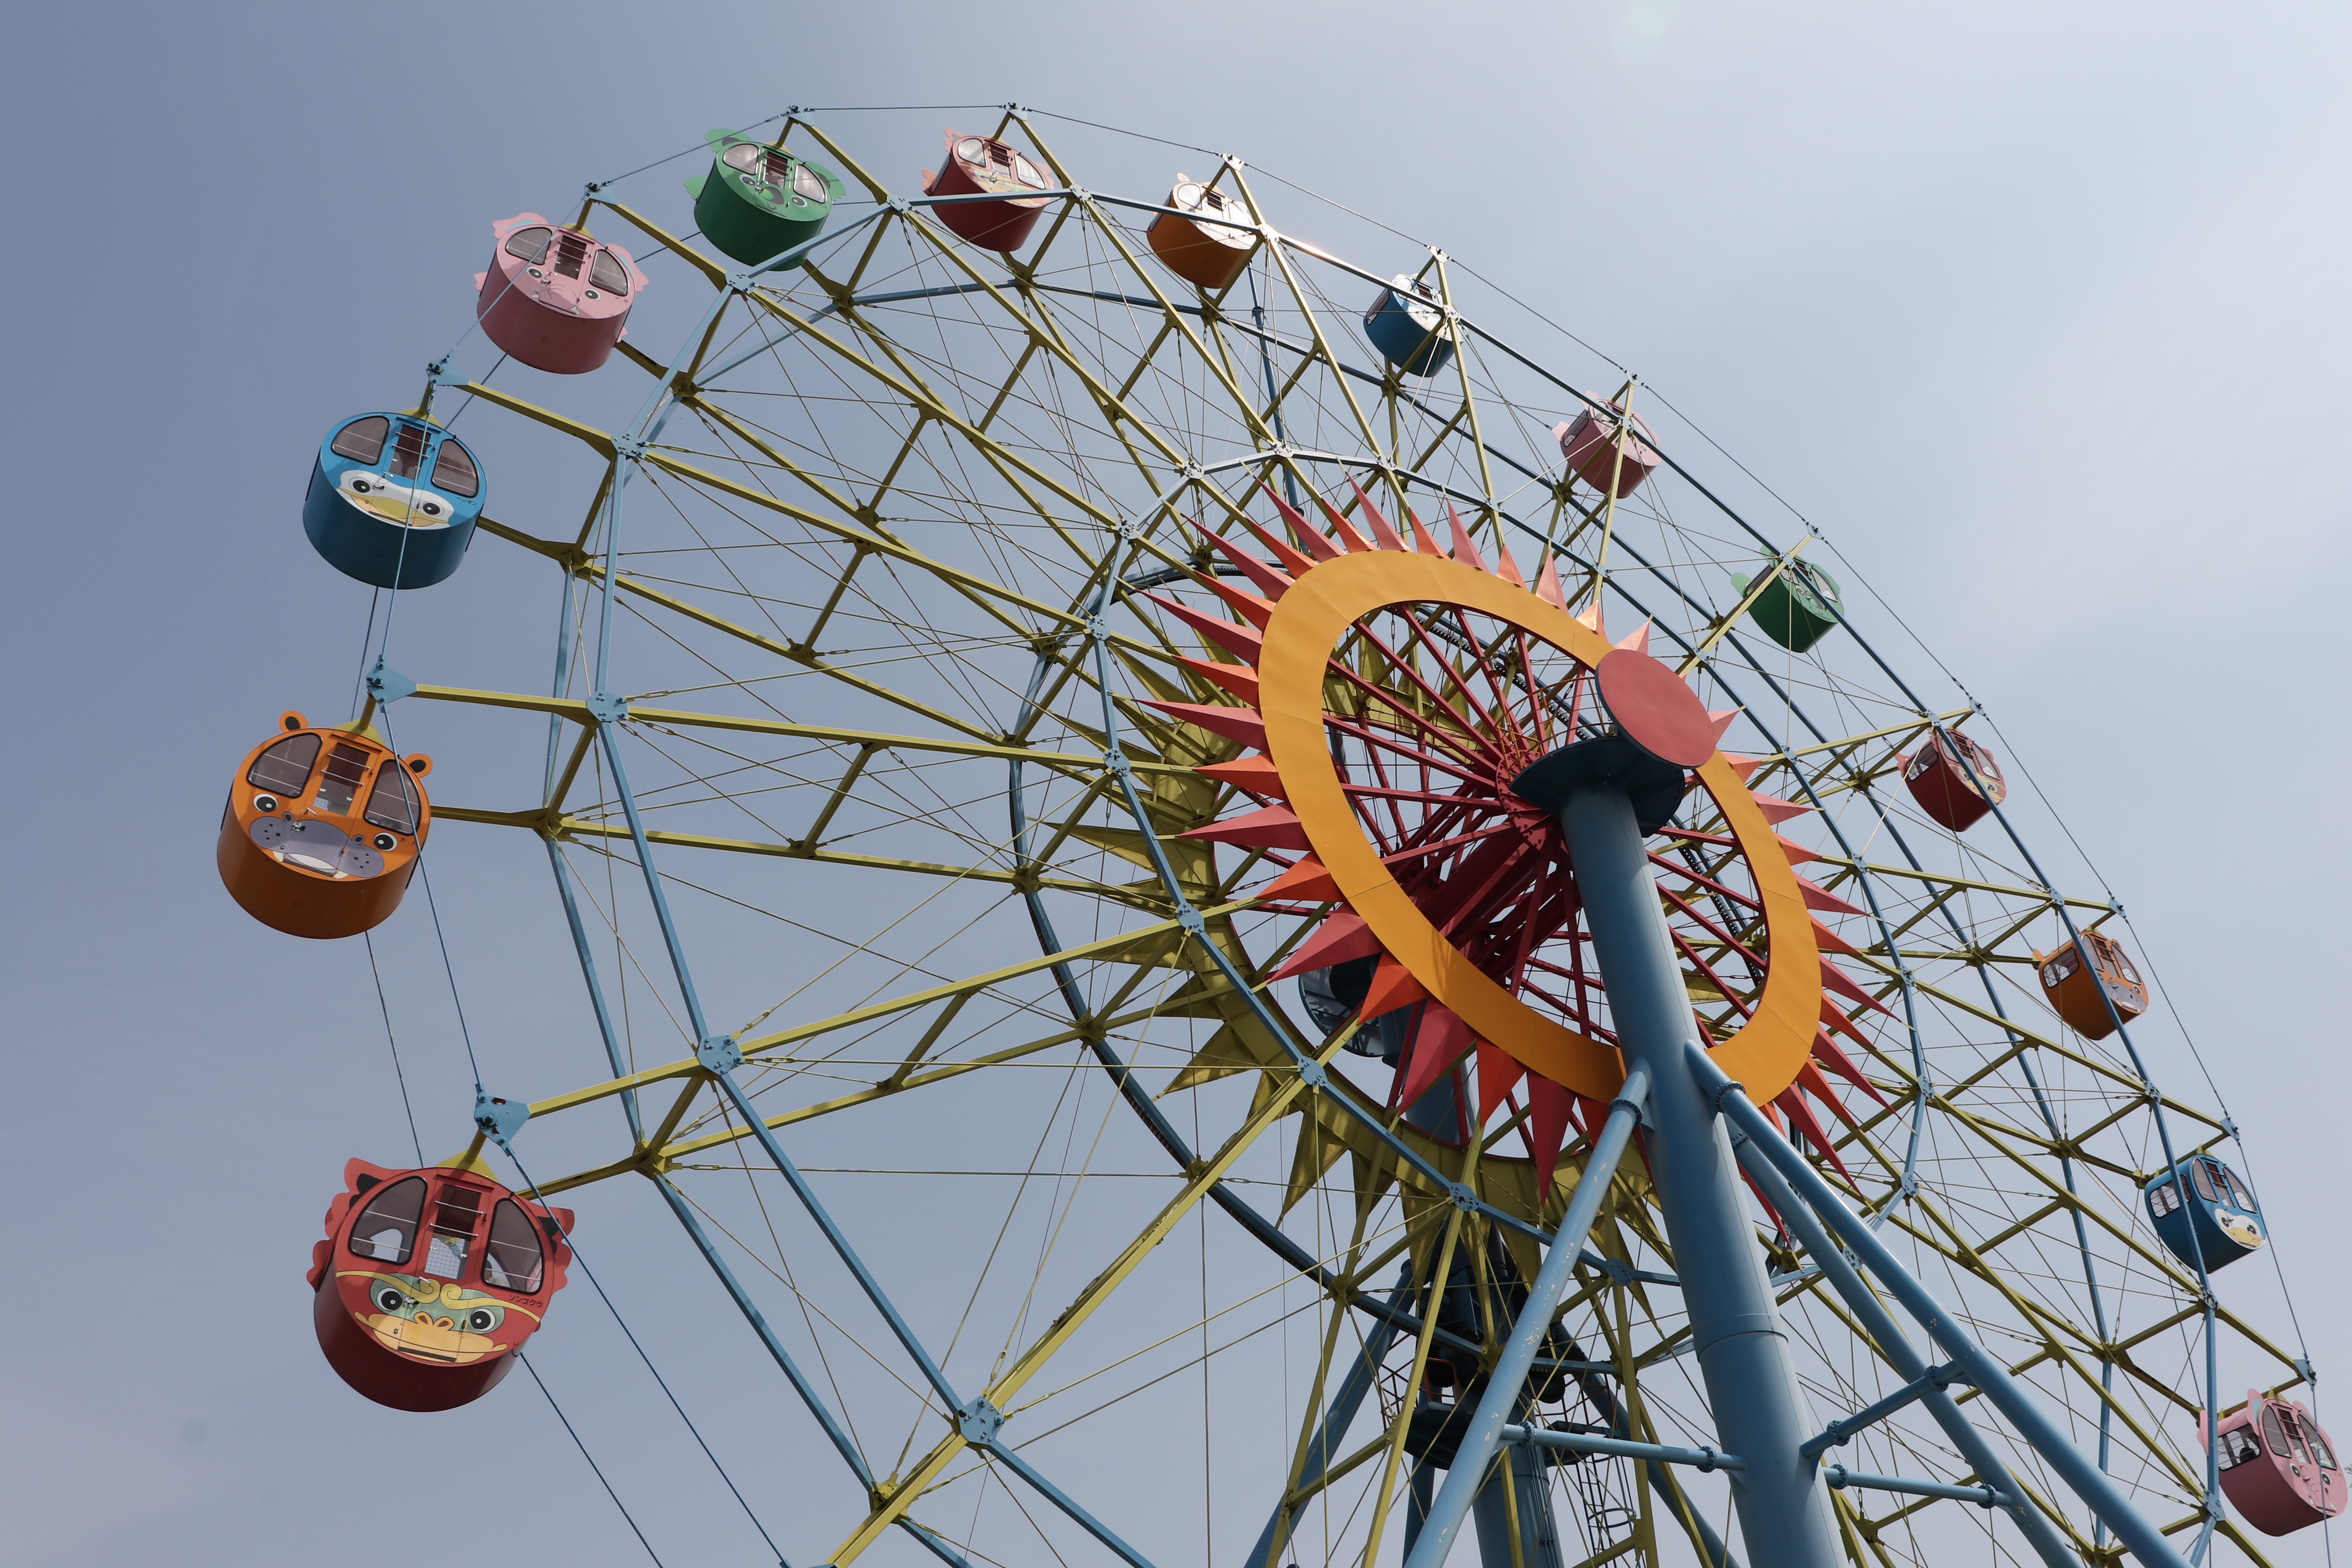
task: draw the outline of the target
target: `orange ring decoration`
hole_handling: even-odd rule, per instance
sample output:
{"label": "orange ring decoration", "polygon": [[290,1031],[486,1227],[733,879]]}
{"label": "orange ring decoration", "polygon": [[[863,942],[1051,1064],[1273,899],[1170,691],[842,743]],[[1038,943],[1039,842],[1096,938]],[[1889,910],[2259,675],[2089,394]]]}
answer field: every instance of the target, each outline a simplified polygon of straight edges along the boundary
{"label": "orange ring decoration", "polygon": [[[1362,833],[1328,749],[1323,696],[1328,663],[1346,629],[1364,615],[1401,603],[1446,603],[1502,620],[1593,669],[1612,648],[1601,634],[1532,593],[1466,563],[1418,553],[1376,551],[1330,558],[1300,575],[1272,607],[1256,670],[1268,750],[1291,808],[1347,903],[1420,984],[1483,1037],[1529,1068],[1580,1094],[1606,1102],[1622,1086],[1624,1067],[1618,1050],[1537,1013],[1474,965],[1423,915]],[[1790,1087],[1809,1059],[1822,1006],[1821,961],[1803,894],[1771,825],[1726,756],[1718,750],[1695,771],[1724,816],[1754,879],[1767,924],[1767,979],[1752,1016],[1709,1054],[1761,1106]]]}

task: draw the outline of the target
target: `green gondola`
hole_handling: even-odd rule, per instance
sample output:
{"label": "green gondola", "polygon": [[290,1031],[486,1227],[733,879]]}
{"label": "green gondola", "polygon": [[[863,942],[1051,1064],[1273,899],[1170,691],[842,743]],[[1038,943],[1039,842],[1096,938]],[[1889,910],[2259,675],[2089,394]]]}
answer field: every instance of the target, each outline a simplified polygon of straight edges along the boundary
{"label": "green gondola", "polygon": [[[1749,610],[1750,617],[1771,639],[1793,652],[1804,652],[1843,619],[1842,594],[1833,577],[1822,567],[1791,558],[1777,576],[1759,594]],[[1744,597],[1754,579],[1747,574],[1734,572],[1731,579]]]}
{"label": "green gondola", "polygon": [[684,182],[695,201],[694,216],[704,238],[730,258],[750,264],[764,261],[817,235],[845,190],[841,180],[833,172],[772,144],[728,130],[713,130],[705,137],[715,157],[709,173]]}

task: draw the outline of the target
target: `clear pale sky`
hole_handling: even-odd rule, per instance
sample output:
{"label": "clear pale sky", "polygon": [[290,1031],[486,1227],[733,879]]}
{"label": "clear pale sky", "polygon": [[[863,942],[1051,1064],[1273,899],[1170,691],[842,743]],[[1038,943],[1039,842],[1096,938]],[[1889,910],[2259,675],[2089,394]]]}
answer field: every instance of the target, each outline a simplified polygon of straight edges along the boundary
{"label": "clear pale sky", "polygon": [[[2247,1140],[2283,1266],[2325,1378],[2347,1345],[2343,1042],[2346,720],[2333,681],[2347,622],[2347,16],[2340,5],[1731,5],[1710,0],[1424,6],[519,5],[43,6],[15,14],[0,72],[10,231],[6,665],[5,1018],[0,1094],[11,1281],[0,1300],[0,1564],[315,1564],[333,1558],[642,1562],[547,1412],[510,1384],[503,1425],[442,1426],[362,1408],[320,1366],[298,1277],[344,1157],[401,1141],[378,1037],[330,1027],[368,981],[356,944],[300,945],[255,927],[221,893],[211,851],[224,779],[284,706],[341,707],[365,596],[312,559],[297,526],[299,489],[324,427],[342,414],[413,402],[420,365],[462,331],[487,223],[792,104],[1021,103],[1223,150],[1369,213],[1444,247],[1642,374],[1807,519],[1979,700],[2129,914]],[[626,1352],[582,1311],[573,1372],[590,1442],[656,1489],[682,1436],[593,1385]],[[461,954],[567,963],[541,867],[528,906],[481,878],[451,914]],[[730,1409],[729,1363],[678,1321],[680,1373],[722,1437],[760,1452],[761,1409]],[[699,1504],[663,1520],[671,1563],[747,1562],[739,1522]],[[404,1531],[379,1537],[355,1488],[378,1470],[402,1478]],[[418,1063],[442,1126],[463,1118],[457,1067]],[[1876,605],[1861,613],[1915,674],[1933,666]],[[482,976],[492,1027],[578,1030],[582,1020],[509,1016]],[[690,1321],[740,1338],[703,1278]],[[2323,1561],[2312,1531],[2276,1545],[2282,1565]],[[499,927],[526,906],[547,927],[518,948]],[[2176,1044],[2158,1072],[2212,1098]],[[610,1255],[667,1220],[613,1221]],[[467,636],[445,605],[428,635]]]}

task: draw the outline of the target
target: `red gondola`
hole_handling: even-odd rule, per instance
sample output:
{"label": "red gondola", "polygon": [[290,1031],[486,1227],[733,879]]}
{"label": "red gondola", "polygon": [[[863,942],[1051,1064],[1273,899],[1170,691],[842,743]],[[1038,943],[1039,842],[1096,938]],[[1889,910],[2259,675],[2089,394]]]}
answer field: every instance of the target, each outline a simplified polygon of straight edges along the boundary
{"label": "red gondola", "polygon": [[1574,418],[1553,428],[1569,470],[1605,496],[1614,476],[1616,495],[1621,498],[1636,489],[1663,459],[1654,447],[1654,435],[1640,416],[1628,414],[1612,402],[1609,408],[1622,419],[1625,428],[1622,456],[1618,453],[1618,418],[1597,416],[1591,407],[1580,410]]}
{"label": "red gondola", "polygon": [[1923,810],[1937,823],[1953,831],[1964,831],[2005,800],[2007,786],[1990,749],[1954,731],[1937,734],[1915,754],[1897,758],[1908,790]]}
{"label": "red gondola", "polygon": [[998,194],[1004,199],[954,203],[928,209],[931,216],[961,238],[986,248],[1009,253],[1024,244],[1047,203],[1045,196],[1024,195],[1051,188],[1051,177],[1028,157],[996,139],[963,135],[951,129],[946,131],[947,157],[940,172],[923,171],[924,194],[934,197]]}
{"label": "red gondola", "polygon": [[[2303,1405],[2280,1398],[2268,1398],[2250,1388],[2243,1406],[2221,1417],[2218,1461],[2222,1489],[2238,1515],[2268,1535],[2284,1535],[2341,1513],[2346,1501],[2346,1480],[2327,1436]],[[2205,1421],[2200,1416],[2200,1439],[2204,1438]]]}
{"label": "red gondola", "polygon": [[572,1214],[520,1199],[488,1175],[477,1157],[469,1155],[423,1170],[392,1170],[352,1158],[343,1171],[346,1187],[326,1212],[327,1237],[315,1245],[308,1279],[314,1291],[314,1326],[329,1363],[352,1388],[380,1405],[419,1413],[454,1408],[481,1396],[508,1373],[515,1349],[538,1327],[565,1279]]}
{"label": "red gondola", "polygon": [[2116,1032],[2118,1018],[2126,1023],[2145,1012],[2148,998],[2137,971],[2119,943],[2095,931],[2084,933],[2081,945],[2068,944],[2049,954],[2037,954],[2038,970],[2048,998],[2066,1024],[2088,1039],[2101,1039]]}

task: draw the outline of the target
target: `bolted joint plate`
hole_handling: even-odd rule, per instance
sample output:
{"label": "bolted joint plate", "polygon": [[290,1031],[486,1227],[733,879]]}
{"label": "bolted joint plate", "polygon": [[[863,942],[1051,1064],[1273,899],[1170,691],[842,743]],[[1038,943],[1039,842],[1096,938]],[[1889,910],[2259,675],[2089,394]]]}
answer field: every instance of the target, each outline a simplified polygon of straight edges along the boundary
{"label": "bolted joint plate", "polygon": [[591,715],[601,723],[613,723],[624,721],[628,718],[628,702],[626,697],[607,693],[596,693],[586,700],[583,705]]}
{"label": "bolted joint plate", "polygon": [[1003,1414],[984,1396],[975,1396],[955,1413],[959,1433],[968,1443],[983,1447],[992,1445],[1004,1421]]}
{"label": "bolted joint plate", "polygon": [[703,1068],[714,1074],[730,1072],[743,1062],[743,1058],[736,1040],[732,1036],[716,1035],[703,1039],[697,1047],[697,1059]]}
{"label": "bolted joint plate", "polygon": [[368,692],[379,704],[385,705],[415,693],[418,684],[392,669],[380,659],[367,676],[365,683]]}
{"label": "bolted joint plate", "polygon": [[490,1096],[478,1089],[474,1121],[481,1134],[504,1148],[530,1115],[527,1104]]}

